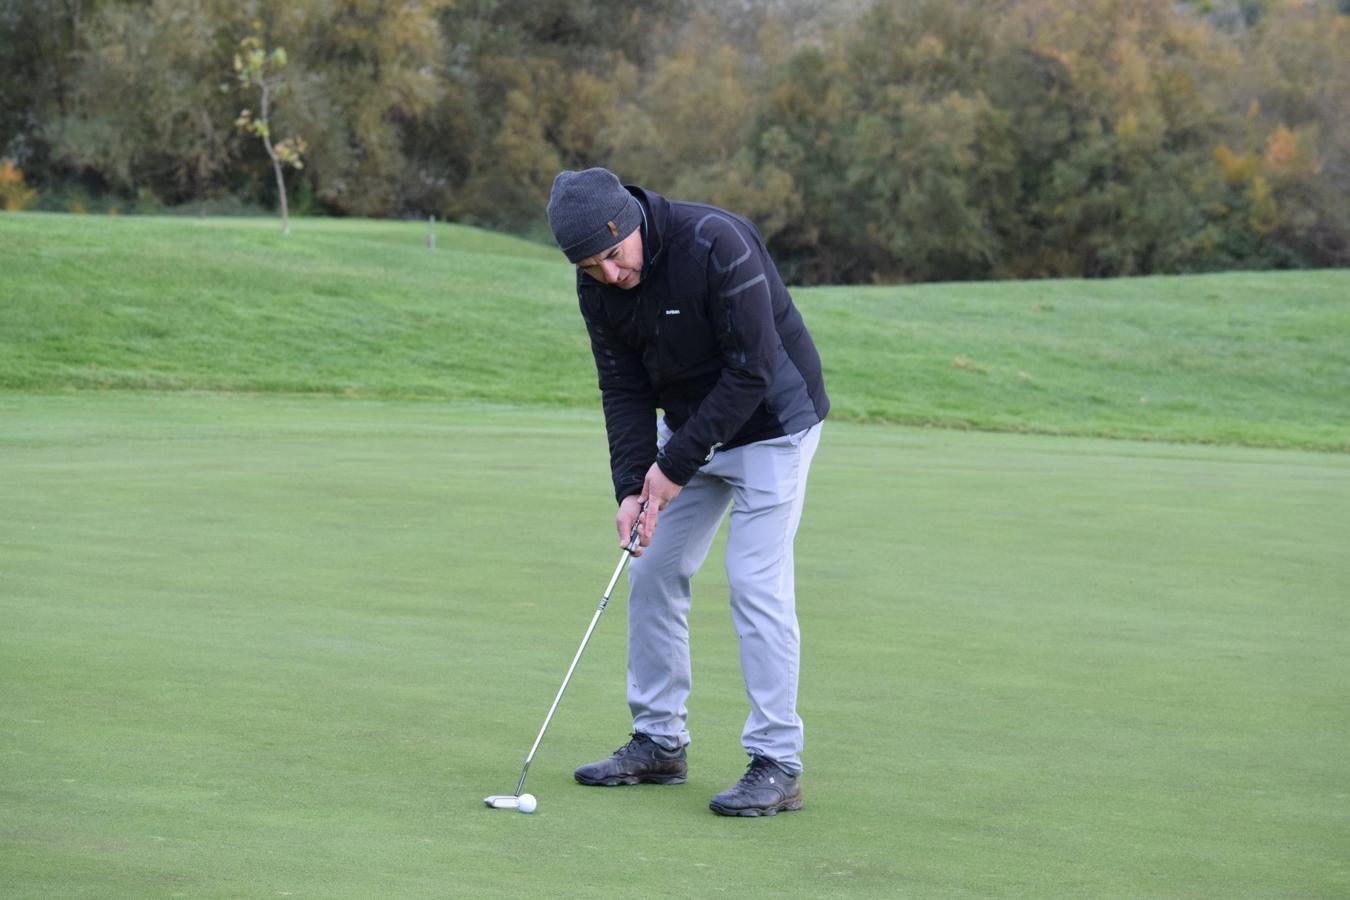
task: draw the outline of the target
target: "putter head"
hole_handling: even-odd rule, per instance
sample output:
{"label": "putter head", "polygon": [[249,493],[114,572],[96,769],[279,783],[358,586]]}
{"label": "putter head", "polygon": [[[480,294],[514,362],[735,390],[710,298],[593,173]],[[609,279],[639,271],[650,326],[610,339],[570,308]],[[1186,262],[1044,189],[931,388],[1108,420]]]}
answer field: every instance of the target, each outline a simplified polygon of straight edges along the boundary
{"label": "putter head", "polygon": [[485,805],[491,808],[502,809],[519,809],[519,797],[514,795],[491,795],[484,799]]}

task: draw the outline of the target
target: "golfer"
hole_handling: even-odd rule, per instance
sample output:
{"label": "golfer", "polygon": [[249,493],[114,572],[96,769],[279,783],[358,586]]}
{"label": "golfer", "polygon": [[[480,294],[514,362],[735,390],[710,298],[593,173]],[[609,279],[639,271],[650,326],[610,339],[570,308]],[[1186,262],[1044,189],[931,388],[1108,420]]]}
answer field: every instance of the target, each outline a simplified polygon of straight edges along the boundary
{"label": "golfer", "polygon": [[750,711],[741,737],[750,765],[737,783],[711,800],[711,810],[722,815],[757,816],[801,808],[803,725],[798,715],[799,631],[795,608],[793,544],[802,511],[809,468],[829,406],[819,355],[754,225],[738,215],[704,204],[676,201],[622,182],[605,168],[561,172],[554,181],[547,212],[559,248],[577,267],[577,294],[594,353],[606,424],[621,546],[638,521],[640,542],[629,572],[628,700],[633,720],[632,739],[608,758],[576,769],[575,779],[585,785],[678,784],[686,780],[687,700],[691,686],[688,630],[692,582],[729,507],[726,571]]}

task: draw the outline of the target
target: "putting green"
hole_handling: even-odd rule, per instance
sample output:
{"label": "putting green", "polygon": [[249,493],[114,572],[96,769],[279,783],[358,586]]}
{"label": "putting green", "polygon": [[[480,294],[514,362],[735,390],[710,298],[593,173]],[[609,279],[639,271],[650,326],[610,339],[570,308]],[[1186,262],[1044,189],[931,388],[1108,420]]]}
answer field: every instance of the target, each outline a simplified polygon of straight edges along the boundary
{"label": "putting green", "polygon": [[451,405],[216,395],[0,395],[0,879],[6,896],[708,896],[1329,896],[1350,892],[1350,706],[1350,554],[1350,456],[827,424],[797,548],[808,748],[804,811],[765,820],[719,820],[705,802],[740,775],[743,700],[720,563],[711,559],[696,583],[690,782],[675,788],[586,789],[571,783],[572,766],[608,753],[625,739],[623,597],[609,607],[529,776],[536,814],[486,810],[481,797],[509,790],[616,560],[603,431],[597,413]]}

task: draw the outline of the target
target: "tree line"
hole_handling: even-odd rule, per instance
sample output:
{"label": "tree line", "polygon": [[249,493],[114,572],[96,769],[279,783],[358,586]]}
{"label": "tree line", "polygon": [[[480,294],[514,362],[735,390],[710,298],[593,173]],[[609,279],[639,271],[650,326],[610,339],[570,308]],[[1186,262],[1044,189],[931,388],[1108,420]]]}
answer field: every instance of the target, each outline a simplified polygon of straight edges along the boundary
{"label": "tree line", "polygon": [[444,218],[546,238],[543,207],[556,171],[599,164],[663,194],[727,206],[756,220],[787,277],[798,283],[1132,275],[1242,268],[1345,266],[1350,256],[1350,0],[730,0],[288,0],[0,0],[0,196],[10,208],[271,209],[280,199],[266,147],[236,126],[249,100],[230,63],[249,34],[284,50],[287,66],[273,93],[270,128],[303,141],[304,166],[286,174],[292,208],[310,214]]}

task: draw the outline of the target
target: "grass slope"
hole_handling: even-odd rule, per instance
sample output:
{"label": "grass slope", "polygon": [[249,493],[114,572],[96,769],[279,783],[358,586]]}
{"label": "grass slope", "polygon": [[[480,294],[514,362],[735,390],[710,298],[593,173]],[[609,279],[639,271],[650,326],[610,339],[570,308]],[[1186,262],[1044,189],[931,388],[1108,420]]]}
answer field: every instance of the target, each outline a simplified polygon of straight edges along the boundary
{"label": "grass slope", "polygon": [[709,896],[1321,897],[1350,893],[1346,684],[1350,682],[1350,627],[1343,589],[1350,580],[1350,458],[1337,455],[831,424],[822,443],[797,553],[808,745],[805,812],[759,821],[718,820],[706,800],[740,774],[743,697],[720,565],[710,562],[695,584],[691,781],[681,788],[585,789],[571,783],[570,767],[613,750],[624,734],[622,600],[604,618],[529,777],[542,805],[534,817],[482,809],[484,794],[508,791],[616,558],[600,422],[595,412],[324,399],[115,393],[0,397],[0,879],[7,897],[93,896],[532,897]]}
{"label": "grass slope", "polygon": [[[437,250],[426,249],[424,224],[299,219],[291,239],[281,238],[275,220],[128,219],[9,213],[0,218],[7,267],[0,291],[0,389],[44,392],[92,388],[324,393],[387,398],[415,397],[593,408],[596,398],[589,350],[575,306],[570,268],[548,248],[467,228],[439,225]],[[1350,450],[1350,271],[1137,279],[798,290],[795,294],[821,349],[837,418],[984,429]]]}

